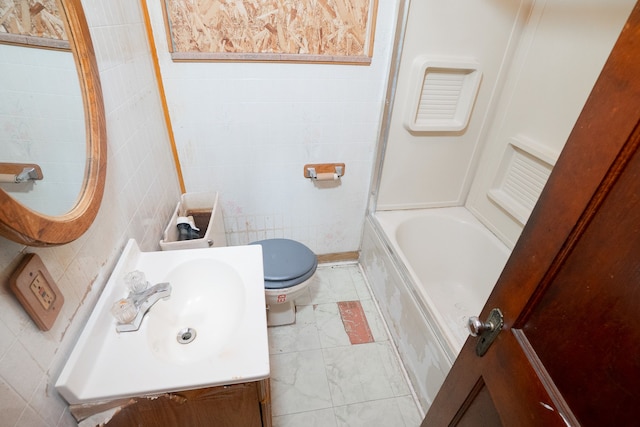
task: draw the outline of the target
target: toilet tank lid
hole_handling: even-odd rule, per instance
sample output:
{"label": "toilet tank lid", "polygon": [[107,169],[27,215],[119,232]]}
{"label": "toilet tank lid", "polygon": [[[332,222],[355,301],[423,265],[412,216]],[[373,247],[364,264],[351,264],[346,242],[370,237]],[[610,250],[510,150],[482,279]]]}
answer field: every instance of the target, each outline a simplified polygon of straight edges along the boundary
{"label": "toilet tank lid", "polygon": [[252,244],[259,244],[262,246],[265,281],[282,281],[294,279],[302,276],[306,274],[317,266],[317,257],[310,249],[300,242],[288,239],[268,239],[249,243]]}

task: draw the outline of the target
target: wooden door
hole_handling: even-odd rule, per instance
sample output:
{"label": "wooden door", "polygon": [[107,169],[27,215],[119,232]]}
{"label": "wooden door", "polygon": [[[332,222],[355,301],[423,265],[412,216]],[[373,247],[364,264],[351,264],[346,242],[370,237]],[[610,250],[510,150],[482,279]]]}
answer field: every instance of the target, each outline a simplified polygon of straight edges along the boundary
{"label": "wooden door", "polygon": [[468,339],[422,424],[423,427],[450,425],[473,426],[564,426],[568,425],[619,426],[640,425],[640,235],[640,6],[639,2],[632,12],[572,132],[540,199],[480,317],[484,321],[493,307],[500,308],[504,315],[504,327],[484,356],[476,356],[477,338]]}

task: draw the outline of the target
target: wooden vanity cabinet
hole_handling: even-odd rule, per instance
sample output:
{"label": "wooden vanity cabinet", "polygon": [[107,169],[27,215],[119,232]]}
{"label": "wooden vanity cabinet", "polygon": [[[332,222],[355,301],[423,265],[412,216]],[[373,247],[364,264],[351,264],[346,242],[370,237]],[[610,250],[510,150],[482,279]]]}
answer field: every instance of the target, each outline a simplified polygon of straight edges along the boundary
{"label": "wooden vanity cabinet", "polygon": [[142,397],[131,399],[128,404],[122,407],[105,425],[109,427],[137,427],[141,426],[160,427],[271,427],[271,411],[269,387],[269,378],[261,381],[224,386],[168,393],[152,397]]}

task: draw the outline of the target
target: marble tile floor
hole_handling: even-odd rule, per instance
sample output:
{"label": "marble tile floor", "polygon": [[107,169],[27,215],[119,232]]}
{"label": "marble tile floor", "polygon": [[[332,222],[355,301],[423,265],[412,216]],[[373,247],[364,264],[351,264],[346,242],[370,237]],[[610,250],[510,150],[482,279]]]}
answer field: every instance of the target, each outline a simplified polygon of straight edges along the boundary
{"label": "marble tile floor", "polygon": [[[319,265],[309,293],[296,300],[297,313],[296,324],[269,328],[269,338],[271,373],[271,395],[274,427],[416,427],[420,425],[421,415],[386,328],[372,297],[362,271],[357,264]],[[354,340],[360,344],[352,344],[346,329],[341,316],[338,302],[360,301],[347,307],[361,306],[366,318],[365,325],[355,325],[360,332],[368,326],[372,340]]]}

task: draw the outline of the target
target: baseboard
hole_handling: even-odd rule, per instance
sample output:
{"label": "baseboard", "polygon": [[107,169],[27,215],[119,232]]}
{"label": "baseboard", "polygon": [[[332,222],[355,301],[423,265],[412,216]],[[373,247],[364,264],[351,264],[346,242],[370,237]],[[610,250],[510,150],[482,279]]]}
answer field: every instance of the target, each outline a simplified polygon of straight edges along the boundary
{"label": "baseboard", "polygon": [[349,252],[345,252],[319,255],[317,256],[319,264],[326,263],[342,262],[351,261],[358,261],[359,257],[359,251],[353,251]]}

